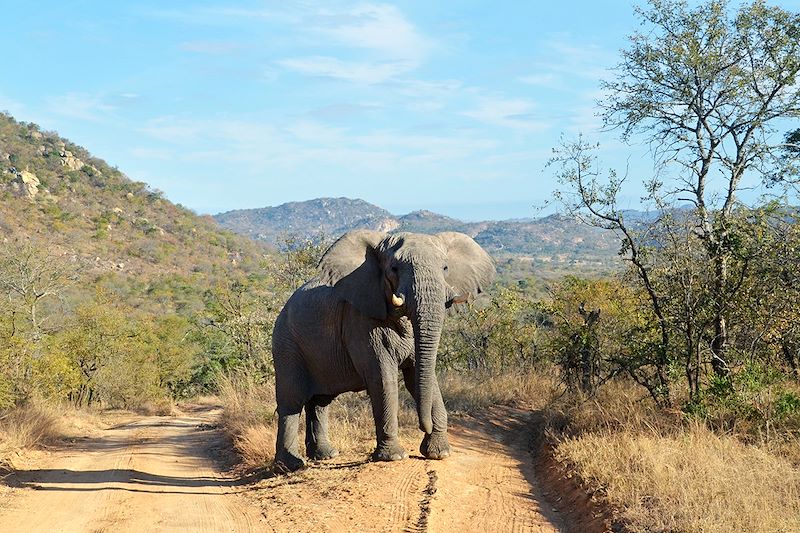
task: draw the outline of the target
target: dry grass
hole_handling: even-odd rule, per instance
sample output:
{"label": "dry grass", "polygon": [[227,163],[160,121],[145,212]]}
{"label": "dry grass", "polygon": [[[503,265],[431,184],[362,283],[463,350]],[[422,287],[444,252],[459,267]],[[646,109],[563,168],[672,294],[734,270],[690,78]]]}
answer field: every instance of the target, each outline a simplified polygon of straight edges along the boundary
{"label": "dry grass", "polygon": [[556,458],[569,464],[590,488],[601,492],[606,501],[618,510],[624,524],[632,531],[738,531],[759,532],[800,531],[800,472],[787,461],[755,447],[744,445],[734,437],[717,435],[702,426],[695,425],[688,428],[680,435],[647,434],[624,431],[608,431],[567,439],[555,448]]}
{"label": "dry grass", "polygon": [[65,435],[66,429],[62,412],[54,406],[36,403],[32,403],[25,406],[12,409],[0,415],[0,468],[12,469],[14,461],[24,450],[43,446],[54,442]]}
{"label": "dry grass", "polygon": [[180,412],[172,399],[167,397],[146,401],[136,407],[134,411],[139,414],[147,416],[175,416],[181,413]]}
{"label": "dry grass", "polygon": [[657,407],[641,389],[634,385],[620,381],[612,381],[600,388],[595,396],[589,397],[576,393],[571,394],[565,393],[553,394],[552,399],[544,408],[548,420],[549,432],[557,439],[567,436],[577,436],[592,432],[634,431],[667,433],[674,432],[680,433],[684,430],[685,420],[684,414],[677,410],[670,411]]}
{"label": "dry grass", "polygon": [[549,436],[556,442],[554,456],[579,477],[587,488],[612,507],[618,520],[630,531],[696,531],[717,532],[738,531],[759,532],[800,531],[800,471],[785,457],[772,453],[769,449],[746,444],[737,435],[716,433],[697,422],[690,421],[680,413],[658,409],[632,385],[621,383],[608,383],[595,398],[561,397],[548,406]]}
{"label": "dry grass", "polygon": [[252,468],[262,467],[270,463],[274,457],[276,430],[274,389],[272,384],[258,384],[248,375],[235,375],[218,377],[219,397],[224,407],[220,422],[223,428],[230,438],[245,467]]}
{"label": "dry grass", "polygon": [[475,412],[493,405],[513,405],[533,409],[541,409],[551,401],[558,388],[556,379],[552,375],[531,371],[488,374],[469,374],[461,372],[447,372],[440,375],[439,383],[448,412],[454,414]]}

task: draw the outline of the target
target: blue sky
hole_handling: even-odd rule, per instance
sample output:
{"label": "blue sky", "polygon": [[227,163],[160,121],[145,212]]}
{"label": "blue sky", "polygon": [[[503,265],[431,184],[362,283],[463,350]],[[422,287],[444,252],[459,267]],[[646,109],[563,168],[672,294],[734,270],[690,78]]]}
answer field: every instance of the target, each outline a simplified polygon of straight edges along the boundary
{"label": "blue sky", "polygon": [[[631,2],[482,2],[467,0],[434,2],[188,1],[45,1],[4,6],[4,30],[0,32],[4,69],[0,90],[0,108],[68,137],[132,177],[164,191],[169,198],[203,214],[329,196],[359,197],[400,214],[417,209],[429,209],[468,220],[533,216],[554,189],[552,171],[544,167],[560,135],[595,134],[599,124],[594,105],[601,77],[608,77],[628,34],[638,28]],[[647,174],[649,164],[642,148],[628,148],[606,136],[604,160]],[[787,9],[800,10],[800,0],[778,2]]]}

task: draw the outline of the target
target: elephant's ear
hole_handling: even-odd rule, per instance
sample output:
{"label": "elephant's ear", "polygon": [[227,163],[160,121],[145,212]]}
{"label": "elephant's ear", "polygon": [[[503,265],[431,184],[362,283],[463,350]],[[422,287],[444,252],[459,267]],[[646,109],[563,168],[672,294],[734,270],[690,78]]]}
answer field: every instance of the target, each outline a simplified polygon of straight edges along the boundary
{"label": "elephant's ear", "polygon": [[383,276],[378,253],[376,249],[381,240],[386,237],[385,233],[367,230],[355,230],[347,233],[338,239],[325,253],[320,261],[320,276],[323,282],[334,286],[337,295],[350,303],[362,313],[373,318],[383,320],[387,318],[387,312],[383,286]]}
{"label": "elephant's ear", "polygon": [[485,290],[493,280],[496,272],[494,264],[489,255],[471,238],[463,233],[453,232],[444,232],[436,235],[447,248],[447,270],[445,274],[445,279],[449,286],[446,306],[456,303],[462,303]]}

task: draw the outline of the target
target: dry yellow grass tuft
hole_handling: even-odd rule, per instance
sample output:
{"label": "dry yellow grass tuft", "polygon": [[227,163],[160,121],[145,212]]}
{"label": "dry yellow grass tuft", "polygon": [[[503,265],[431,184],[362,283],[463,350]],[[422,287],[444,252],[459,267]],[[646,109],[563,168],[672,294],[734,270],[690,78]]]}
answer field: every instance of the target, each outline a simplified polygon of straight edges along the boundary
{"label": "dry yellow grass tuft", "polygon": [[148,416],[174,416],[179,414],[179,411],[172,398],[164,397],[159,399],[146,401],[138,406],[134,409],[137,413]]}
{"label": "dry yellow grass tuft", "polygon": [[13,468],[14,459],[24,450],[41,446],[55,442],[64,435],[65,430],[62,413],[54,406],[36,403],[31,403],[25,406],[13,408],[0,416],[0,468]]}
{"label": "dry yellow grass tuft", "polygon": [[220,422],[223,428],[230,438],[244,465],[249,468],[265,466],[271,462],[274,456],[274,441],[276,433],[274,388],[271,383],[261,384],[254,381],[252,377],[246,374],[237,374],[232,376],[220,375],[217,381],[220,399],[224,407]]}
{"label": "dry yellow grass tuft", "polygon": [[598,490],[609,504],[616,508],[627,528],[633,531],[737,531],[760,532],[800,531],[800,472],[786,460],[754,447],[743,444],[734,437],[717,435],[702,426],[696,425],[675,436],[622,431],[598,433],[567,439],[555,448],[555,458],[568,464],[591,489]]}
{"label": "dry yellow grass tuft", "polygon": [[532,409],[540,409],[553,399],[559,384],[553,375],[532,371],[515,371],[496,374],[452,372],[441,373],[439,383],[448,411],[453,414],[474,412],[496,404],[523,406]]}

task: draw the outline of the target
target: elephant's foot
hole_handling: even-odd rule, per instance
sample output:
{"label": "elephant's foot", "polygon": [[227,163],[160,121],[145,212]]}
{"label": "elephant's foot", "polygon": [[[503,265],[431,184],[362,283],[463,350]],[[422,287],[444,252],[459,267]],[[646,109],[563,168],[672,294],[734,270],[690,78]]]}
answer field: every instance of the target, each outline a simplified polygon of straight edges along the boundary
{"label": "elephant's foot", "polygon": [[444,459],[450,455],[450,447],[447,437],[447,433],[443,431],[444,432],[434,432],[430,434],[426,433],[420,446],[420,451],[423,456],[429,459]]}
{"label": "elephant's foot", "polygon": [[306,465],[304,460],[288,451],[282,451],[277,453],[273,464],[273,470],[277,473],[287,473],[299,470],[305,467]]}
{"label": "elephant's foot", "polygon": [[372,456],[372,461],[396,461],[405,459],[408,457],[408,453],[406,449],[396,441],[383,444],[379,444]]}
{"label": "elephant's foot", "polygon": [[328,442],[318,444],[314,447],[307,450],[307,454],[310,459],[318,461],[331,459],[339,455],[339,451]]}

